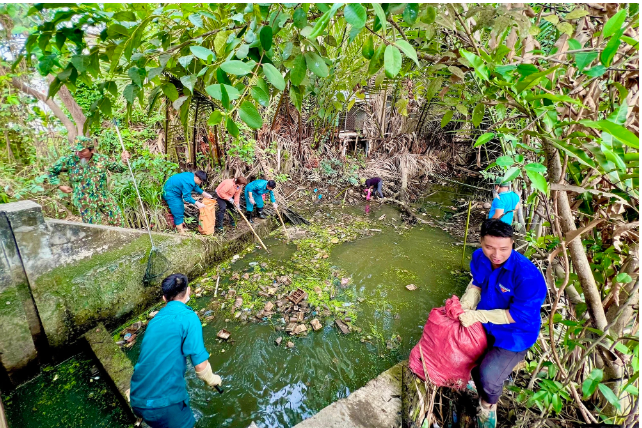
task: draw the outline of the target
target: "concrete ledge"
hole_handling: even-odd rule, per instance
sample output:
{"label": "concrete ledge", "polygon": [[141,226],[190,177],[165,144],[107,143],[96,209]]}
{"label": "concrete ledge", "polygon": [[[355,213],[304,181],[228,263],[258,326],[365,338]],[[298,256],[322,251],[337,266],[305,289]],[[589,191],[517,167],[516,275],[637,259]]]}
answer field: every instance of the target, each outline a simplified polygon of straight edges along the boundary
{"label": "concrete ledge", "polygon": [[404,361],[394,366],[366,384],[346,398],[340,400],[326,407],[314,416],[296,425],[295,428],[370,428],[374,427],[383,428],[397,428],[401,426],[402,420],[401,416],[402,408],[401,394],[402,386],[402,368],[408,361]]}

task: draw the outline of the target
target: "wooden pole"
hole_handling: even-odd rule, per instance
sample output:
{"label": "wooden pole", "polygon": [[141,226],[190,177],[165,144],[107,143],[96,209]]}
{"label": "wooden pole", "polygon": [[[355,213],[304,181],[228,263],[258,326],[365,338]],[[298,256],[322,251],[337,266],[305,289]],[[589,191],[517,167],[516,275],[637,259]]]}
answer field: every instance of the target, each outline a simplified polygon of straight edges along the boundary
{"label": "wooden pole", "polygon": [[463,244],[462,259],[462,268],[464,267],[465,253],[467,241],[467,237],[469,228],[469,222],[472,203],[472,201],[469,201],[468,211],[466,225],[464,240]]}
{"label": "wooden pole", "polygon": [[277,207],[275,209],[283,227],[284,232],[286,236],[286,237],[288,244],[290,240],[289,235],[286,228],[281,215]]}
{"label": "wooden pole", "polygon": [[237,211],[245,221],[251,230],[259,241],[261,245],[265,250],[265,251],[269,253],[269,251],[259,236],[255,231],[251,224],[247,219],[240,209],[237,208]]}

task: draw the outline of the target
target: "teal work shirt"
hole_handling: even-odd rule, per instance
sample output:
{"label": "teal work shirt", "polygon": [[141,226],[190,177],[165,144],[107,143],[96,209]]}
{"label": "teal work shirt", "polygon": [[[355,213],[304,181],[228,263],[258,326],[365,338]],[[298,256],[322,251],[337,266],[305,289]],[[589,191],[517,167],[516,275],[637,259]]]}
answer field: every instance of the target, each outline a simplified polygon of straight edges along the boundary
{"label": "teal work shirt", "polygon": [[192,192],[196,192],[198,194],[202,194],[203,190],[195,183],[194,179],[195,175],[191,172],[183,172],[172,176],[165,182],[163,189],[164,196],[166,200],[170,198],[176,198],[184,200],[186,202],[194,204],[196,202],[192,196]]}
{"label": "teal work shirt", "polygon": [[269,193],[271,202],[275,203],[275,198],[272,190],[267,189],[267,180],[255,180],[247,185],[245,188],[245,194],[247,195],[251,192],[254,199],[261,198],[263,194]]}
{"label": "teal work shirt", "polygon": [[502,221],[512,226],[514,212],[507,213],[514,210],[519,202],[519,196],[515,193],[511,191],[505,192],[499,193],[499,198],[494,198],[492,202],[490,211],[489,212],[488,218],[492,218],[495,213],[496,209],[502,209],[504,214],[501,218]]}
{"label": "teal work shirt", "polygon": [[185,372],[187,368],[187,356],[195,366],[207,360],[209,355],[204,346],[201,323],[196,313],[184,303],[177,301],[170,301],[149,323],[142,342],[141,353],[135,366],[131,382],[130,401],[132,407],[143,408],[159,408],[189,400],[185,379]]}
{"label": "teal work shirt", "polygon": [[516,352],[520,352],[529,348],[537,341],[541,324],[540,310],[547,293],[547,288],[543,275],[531,261],[521,254],[514,250],[504,264],[494,270],[490,261],[484,254],[482,249],[478,249],[473,254],[470,265],[474,285],[481,288],[481,298],[476,310],[507,309],[515,322],[508,324],[499,324],[487,323],[483,325],[487,333],[495,338],[494,346]]}

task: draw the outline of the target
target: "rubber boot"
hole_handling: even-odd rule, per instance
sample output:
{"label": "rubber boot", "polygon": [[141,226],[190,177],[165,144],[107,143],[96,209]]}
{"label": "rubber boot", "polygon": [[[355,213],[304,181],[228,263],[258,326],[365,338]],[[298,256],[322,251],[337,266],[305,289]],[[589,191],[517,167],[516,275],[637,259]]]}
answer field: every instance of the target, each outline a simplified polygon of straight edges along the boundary
{"label": "rubber boot", "polygon": [[246,217],[249,223],[254,223],[252,218],[253,216],[253,211],[246,211]]}
{"label": "rubber boot", "polygon": [[233,215],[230,213],[228,213],[230,218],[231,227],[234,228],[236,228],[236,222]]}
{"label": "rubber boot", "polygon": [[264,219],[268,217],[264,214],[263,209],[264,208],[259,208],[258,211],[259,217],[262,219]]}
{"label": "rubber boot", "polygon": [[224,228],[222,227],[216,227],[215,230],[216,233],[219,234],[223,234],[224,232]]}

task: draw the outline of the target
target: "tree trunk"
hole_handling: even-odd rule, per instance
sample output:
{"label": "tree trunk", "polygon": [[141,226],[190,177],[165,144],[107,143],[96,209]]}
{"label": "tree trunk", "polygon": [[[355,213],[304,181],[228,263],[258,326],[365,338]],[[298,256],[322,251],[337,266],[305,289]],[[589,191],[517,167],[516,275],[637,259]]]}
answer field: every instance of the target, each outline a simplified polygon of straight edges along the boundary
{"label": "tree trunk", "polygon": [[[75,122],[77,131],[77,135],[81,135],[88,136],[90,132],[85,132],[84,127],[86,120],[86,118],[81,108],[75,100],[69,90],[65,85],[62,85],[56,95],[60,98],[64,105],[71,115],[74,122]],[[53,81],[54,77],[50,75],[49,78],[49,82]]]}
{"label": "tree trunk", "polygon": [[36,98],[46,104],[52,112],[60,121],[67,130],[67,137],[70,143],[74,143],[75,137],[79,135],[78,130],[74,123],[67,116],[54,100],[50,98],[47,98],[47,95],[36,90],[27,85],[27,84],[16,78],[12,78],[11,82],[16,88],[25,93]]}
{"label": "tree trunk", "polygon": [[11,149],[8,132],[5,128],[4,133],[7,149],[8,162],[11,163],[15,163],[15,158]]}

